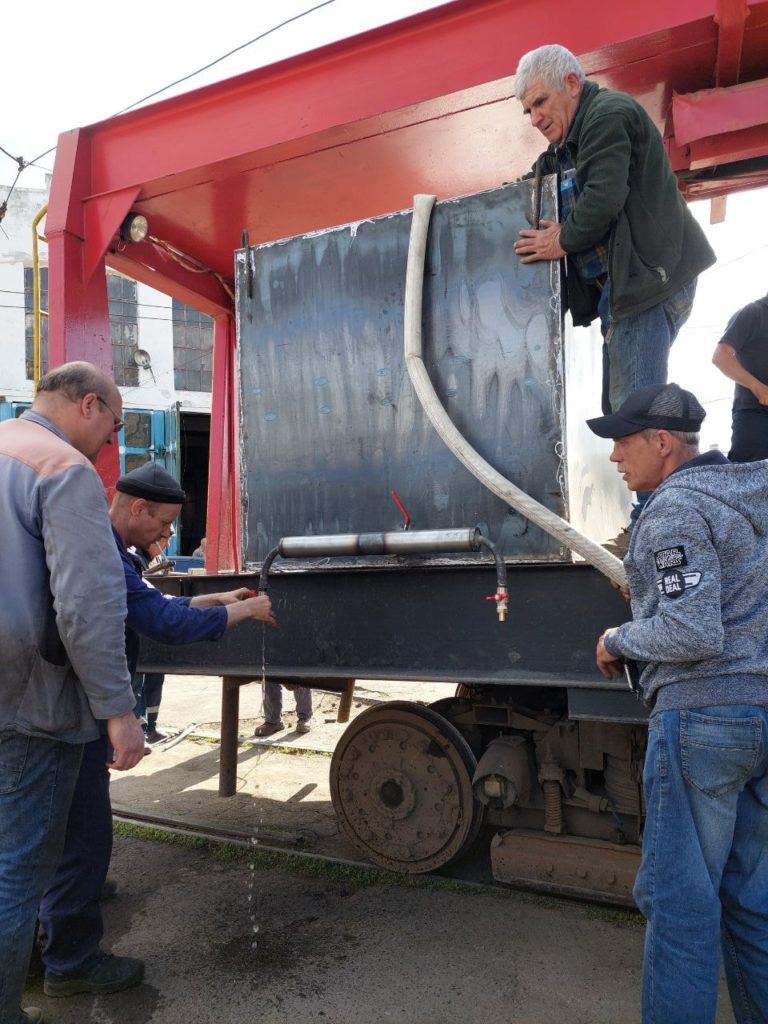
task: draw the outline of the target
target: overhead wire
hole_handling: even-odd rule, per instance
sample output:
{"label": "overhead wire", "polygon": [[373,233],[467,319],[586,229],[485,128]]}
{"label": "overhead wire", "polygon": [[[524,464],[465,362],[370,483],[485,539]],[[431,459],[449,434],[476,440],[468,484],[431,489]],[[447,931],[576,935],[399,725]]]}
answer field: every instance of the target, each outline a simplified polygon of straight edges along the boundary
{"label": "overhead wire", "polygon": [[156,97],[177,85],[187,81],[256,42],[263,39],[282,28],[336,1],[334,0],[322,0],[324,1],[302,12],[287,19],[250,40],[236,47],[227,53],[200,68],[149,94],[141,99],[117,112],[116,116],[129,111],[140,104]]}
{"label": "overhead wire", "polygon": [[[116,117],[131,110],[139,105],[200,74],[249,46],[263,39],[286,26],[303,18],[328,5],[336,2],[336,0],[321,0],[323,1],[283,21],[192,72],[153,92],[115,113],[110,117]],[[55,144],[29,161],[20,156],[15,157],[0,145],[0,151],[14,161],[18,166],[17,174],[5,198],[0,206],[0,222],[1,222],[20,176],[26,168],[32,166],[56,149]]]}

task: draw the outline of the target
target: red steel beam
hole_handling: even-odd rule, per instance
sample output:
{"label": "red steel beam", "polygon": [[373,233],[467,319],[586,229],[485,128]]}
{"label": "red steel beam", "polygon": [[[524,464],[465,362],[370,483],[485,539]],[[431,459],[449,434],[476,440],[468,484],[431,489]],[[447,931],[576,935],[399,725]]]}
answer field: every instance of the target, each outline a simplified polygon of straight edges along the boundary
{"label": "red steel beam", "polygon": [[735,132],[765,124],[768,119],[768,78],[727,88],[709,89],[673,97],[672,112],[675,139],[678,146],[720,135]]}
{"label": "red steel beam", "polygon": [[699,140],[690,145],[689,165],[692,170],[736,162],[764,156],[768,151],[768,125],[764,124],[756,127]]}
{"label": "red steel beam", "polygon": [[717,0],[715,20],[719,30],[717,56],[715,74],[715,82],[717,86],[726,86],[737,84],[739,80],[745,25],[749,12],[746,0]]}
{"label": "red steel beam", "polygon": [[105,261],[108,266],[149,286],[174,297],[213,318],[232,311],[233,303],[226,291],[212,273],[194,272],[186,269],[149,241],[143,241],[106,254]]}
{"label": "red steel beam", "polygon": [[[86,139],[73,132],[71,142],[57,153],[57,175],[53,180],[46,224],[49,264],[49,279],[48,356],[50,369],[72,360],[88,360],[109,375],[113,376],[113,356],[106,281],[105,274],[93,273],[86,275],[84,255],[85,217],[80,197],[88,190],[90,166],[90,148]],[[119,456],[117,443],[109,443],[102,448],[97,463],[97,468],[107,489],[113,487],[119,475]]]}
{"label": "red steel beam", "polygon": [[[320,133],[513,75],[519,55],[544,41],[540,0],[459,0],[403,21],[160,103],[93,126],[95,153],[91,195],[191,172],[202,176],[219,161],[230,161],[269,147],[293,143]],[[622,42],[716,15],[715,0],[648,0],[641,4],[618,4],[613,0],[593,0],[588,18],[573,0],[549,0],[546,18],[558,40],[578,54],[616,46]]]}

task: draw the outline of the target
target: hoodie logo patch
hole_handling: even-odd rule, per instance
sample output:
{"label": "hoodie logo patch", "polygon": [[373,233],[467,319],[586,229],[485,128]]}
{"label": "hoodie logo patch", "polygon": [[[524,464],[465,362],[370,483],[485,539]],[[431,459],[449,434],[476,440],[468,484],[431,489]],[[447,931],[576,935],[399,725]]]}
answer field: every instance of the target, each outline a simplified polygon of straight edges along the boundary
{"label": "hoodie logo patch", "polygon": [[655,563],[658,571],[662,572],[669,569],[676,569],[688,565],[684,546],[675,546],[654,552]]}
{"label": "hoodie logo patch", "polygon": [[687,589],[691,589],[697,586],[701,579],[701,572],[690,572],[684,573],[678,570],[671,570],[663,575],[657,583],[658,588],[663,595],[671,599],[675,599],[681,596]]}

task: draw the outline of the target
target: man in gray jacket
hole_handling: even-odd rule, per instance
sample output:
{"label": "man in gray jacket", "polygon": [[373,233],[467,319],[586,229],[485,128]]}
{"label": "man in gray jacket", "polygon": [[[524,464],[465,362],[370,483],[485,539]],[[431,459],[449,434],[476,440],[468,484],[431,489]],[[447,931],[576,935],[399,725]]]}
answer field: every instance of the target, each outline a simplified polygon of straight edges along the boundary
{"label": "man in gray jacket", "polygon": [[765,623],[768,604],[768,464],[732,464],[719,452],[698,453],[698,430],[706,413],[692,394],[671,383],[640,388],[613,414],[587,421],[596,435],[614,440],[611,457],[629,488],[653,491],[633,532],[625,564],[631,595],[633,621],[606,630],[597,642],[597,666],[606,678],[619,678],[628,662],[639,663],[641,692],[651,711],[644,777],[646,812],[642,862],[633,894],[647,921],[643,976],[643,1021],[647,1024],[709,1024],[715,1020],[721,945],[735,1018],[740,1024],[768,1022],[768,630]]}
{"label": "man in gray jacket", "polygon": [[112,538],[104,489],[92,462],[121,426],[121,395],[112,380],[89,363],[68,363],[41,378],[32,410],[0,425],[0,639],[3,684],[0,688],[0,1022],[20,1024],[43,1021],[40,1009],[20,1007],[41,894],[58,861],[84,743],[98,737],[97,719],[105,722],[114,758],[109,767],[121,770],[132,768],[143,756],[143,732],[133,712],[134,699],[124,652],[126,600],[122,566]]}
{"label": "man in gray jacket", "polygon": [[[567,267],[566,294],[574,325],[586,325],[599,317],[604,341],[603,354],[602,413],[611,413],[638,387],[666,382],[669,350],[692,307],[698,274],[716,261],[703,231],[682,199],[659,132],[637,100],[587,80],[575,56],[566,48],[552,43],[523,55],[516,71],[515,90],[525,112],[550,145],[536,163],[541,174],[557,173],[560,204],[558,219],[522,230],[514,248],[522,263],[563,258]],[[623,556],[629,538],[626,530],[615,541]],[[631,528],[647,495],[640,493],[630,524]]]}

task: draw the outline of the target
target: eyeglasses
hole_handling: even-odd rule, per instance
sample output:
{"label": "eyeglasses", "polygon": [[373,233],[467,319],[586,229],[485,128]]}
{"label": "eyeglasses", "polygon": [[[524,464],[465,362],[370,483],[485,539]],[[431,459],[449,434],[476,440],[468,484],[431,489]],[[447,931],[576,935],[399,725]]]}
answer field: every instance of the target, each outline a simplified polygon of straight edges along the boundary
{"label": "eyeglasses", "polygon": [[113,433],[117,433],[123,428],[125,424],[124,420],[117,416],[111,407],[102,397],[97,395],[98,400],[112,415],[114,420],[113,429]]}

